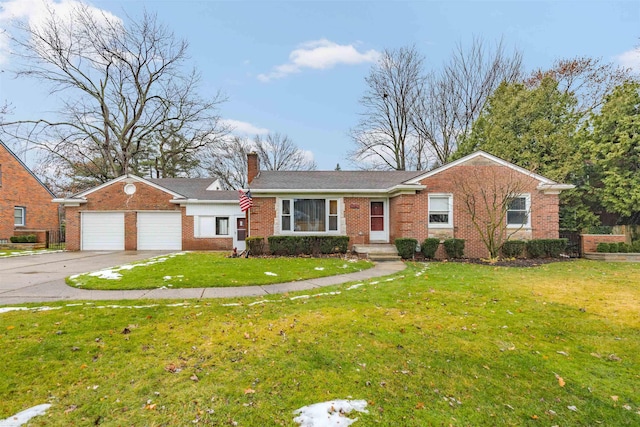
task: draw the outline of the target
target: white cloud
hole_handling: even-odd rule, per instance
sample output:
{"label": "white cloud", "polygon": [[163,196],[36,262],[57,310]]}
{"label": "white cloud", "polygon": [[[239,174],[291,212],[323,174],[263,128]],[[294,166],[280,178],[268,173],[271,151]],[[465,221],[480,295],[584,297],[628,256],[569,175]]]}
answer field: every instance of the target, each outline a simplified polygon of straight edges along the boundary
{"label": "white cloud", "polygon": [[222,119],[223,123],[231,128],[233,133],[240,136],[246,136],[263,135],[269,133],[269,129],[265,128],[258,127],[250,123],[237,120],[229,119]]}
{"label": "white cloud", "polygon": [[618,62],[621,66],[630,68],[636,72],[640,72],[640,49],[634,49],[625,52],[617,56],[616,58]]}
{"label": "white cloud", "polygon": [[353,44],[345,45],[341,45],[324,39],[304,43],[290,53],[289,58],[289,62],[275,67],[270,73],[258,75],[258,79],[264,82],[285,77],[288,75],[301,72],[304,68],[319,69],[329,69],[339,64],[353,65],[368,62],[374,62],[380,57],[380,53],[373,49],[365,52],[359,52]]}
{"label": "white cloud", "polygon": [[[54,12],[56,16],[62,19],[68,19],[73,10],[84,3],[76,0],[8,0],[0,3],[0,27],[6,28],[6,33],[0,32],[0,64],[8,62],[10,53],[10,31],[14,30],[12,23],[17,21],[26,23],[32,27],[40,27],[46,22],[50,10]],[[121,19],[105,10],[99,9],[92,6],[88,6],[89,10],[97,17],[98,22],[105,20],[112,22],[121,22]]]}

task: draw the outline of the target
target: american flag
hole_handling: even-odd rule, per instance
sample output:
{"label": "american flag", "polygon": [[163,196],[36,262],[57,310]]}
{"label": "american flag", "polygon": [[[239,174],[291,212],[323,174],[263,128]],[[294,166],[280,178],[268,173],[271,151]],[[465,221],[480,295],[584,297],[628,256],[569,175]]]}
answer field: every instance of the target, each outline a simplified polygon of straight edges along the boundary
{"label": "american flag", "polygon": [[244,212],[251,208],[253,204],[250,190],[246,191],[248,192],[246,193],[241,190],[237,190],[239,191],[239,202],[241,210]]}

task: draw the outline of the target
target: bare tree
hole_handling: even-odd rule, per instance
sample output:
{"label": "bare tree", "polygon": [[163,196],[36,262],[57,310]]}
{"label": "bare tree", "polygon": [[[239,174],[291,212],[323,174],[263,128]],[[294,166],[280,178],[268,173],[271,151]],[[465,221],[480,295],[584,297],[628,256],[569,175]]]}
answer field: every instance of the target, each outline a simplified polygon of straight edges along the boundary
{"label": "bare tree", "polygon": [[443,164],[450,160],[450,156],[455,152],[459,141],[470,132],[472,123],[477,119],[484,108],[489,97],[502,81],[513,82],[521,79],[522,71],[522,56],[519,51],[508,54],[501,39],[493,49],[487,47],[482,39],[474,38],[470,47],[466,49],[459,43],[452,56],[439,73],[433,73],[427,76],[425,84],[419,85],[420,91],[413,106],[414,110],[410,116],[415,133],[424,142],[434,161],[435,166]]}
{"label": "bare tree", "polygon": [[[373,66],[368,77],[366,77],[367,89],[360,102],[364,110],[362,117],[357,126],[350,131],[356,148],[350,153],[351,160],[363,168],[405,170],[409,167],[408,160],[411,149],[409,145],[416,141],[412,132],[412,116],[419,94],[423,91],[422,87],[424,80],[422,65],[424,60],[414,47],[406,47],[395,50],[385,50],[377,64]],[[420,155],[422,150],[415,150],[413,155]]]}
{"label": "bare tree", "polygon": [[66,16],[59,15],[52,9],[47,10],[46,20],[40,25],[18,23],[19,35],[12,39],[16,56],[20,61],[16,77],[28,77],[50,84],[50,93],[60,95],[62,107],[54,119],[21,120],[3,124],[3,130],[24,143],[47,150],[50,162],[61,163],[60,169],[71,180],[81,177],[92,183],[103,182],[126,173],[140,173],[140,167],[158,142],[170,131],[182,135],[182,150],[192,152],[219,140],[226,130],[219,120],[218,107],[225,99],[219,92],[206,101],[197,94],[199,75],[194,71],[185,74],[183,70],[187,54],[187,43],[176,39],[167,27],[158,23],[155,15],[146,13],[139,19],[130,19],[126,22],[84,4],[79,4]]}
{"label": "bare tree", "polygon": [[287,135],[283,135],[279,133],[268,133],[264,139],[258,135],[254,139],[255,149],[259,156],[263,169],[275,171],[282,170],[294,171],[315,170],[317,166],[314,160],[306,154],[303,150],[299,149]]}
{"label": "bare tree", "polygon": [[222,186],[227,190],[245,188],[247,187],[247,154],[254,150],[251,143],[248,139],[234,136],[218,144],[207,147],[204,154],[201,159],[201,168],[209,175],[218,179]]}
{"label": "bare tree", "polygon": [[244,188],[248,187],[247,154],[253,151],[257,152],[261,163],[261,170],[287,170],[291,171],[306,170],[316,170],[316,163],[306,153],[298,148],[288,136],[277,133],[271,133],[264,137],[256,136],[252,142],[246,138],[235,136],[208,148],[205,155],[201,159],[201,168],[208,174],[218,179],[225,189],[233,189]]}
{"label": "bare tree", "polygon": [[574,58],[556,60],[550,69],[546,70],[539,69],[534,71],[525,82],[530,87],[538,87],[545,77],[550,77],[558,82],[558,89],[563,92],[575,96],[578,101],[575,112],[584,118],[588,113],[598,109],[604,103],[607,94],[611,93],[615,87],[635,78],[630,68],[621,67],[613,63],[605,63],[600,59],[588,57],[576,57]]}
{"label": "bare tree", "polygon": [[[456,174],[453,180],[456,187],[459,191],[463,211],[468,217],[492,259],[498,259],[503,243],[523,228],[526,218],[522,217],[524,223],[519,226],[507,228],[507,214],[512,204],[524,194],[526,181],[520,173],[502,167],[477,165],[462,173]],[[531,212],[527,211],[523,215],[529,216]]]}

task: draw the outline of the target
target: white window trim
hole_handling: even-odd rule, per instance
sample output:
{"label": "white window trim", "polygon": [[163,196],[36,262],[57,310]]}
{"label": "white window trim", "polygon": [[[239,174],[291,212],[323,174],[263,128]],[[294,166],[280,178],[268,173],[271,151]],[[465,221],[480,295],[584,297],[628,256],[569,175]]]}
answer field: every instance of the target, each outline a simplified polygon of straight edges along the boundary
{"label": "white window trim", "polygon": [[[19,227],[24,227],[26,224],[26,208],[22,206],[15,206],[14,209],[14,226]],[[17,210],[18,209],[22,211],[21,219],[22,217],[22,223],[16,223],[15,220],[15,210]]]}
{"label": "white window trim", "polygon": [[511,229],[520,229],[527,230],[531,229],[531,195],[528,193],[524,193],[516,196],[513,198],[525,198],[525,207],[527,215],[527,222],[524,224],[508,224],[508,208],[505,214],[505,218],[506,228]]}
{"label": "white window trim", "polygon": [[[230,215],[195,215],[194,218],[194,238],[226,238],[233,237],[234,230],[232,228],[233,226]],[[209,234],[205,235],[201,234],[200,227],[200,218],[212,218],[213,222],[213,234]],[[228,218],[228,234],[222,235],[216,234],[217,230],[217,218]]]}
{"label": "white window trim", "polygon": [[[449,229],[454,227],[453,222],[453,194],[449,193],[428,193],[428,208],[427,217],[428,227],[431,228]],[[429,222],[429,216],[431,213],[431,197],[448,197],[448,223],[433,223]]]}
{"label": "white window trim", "polygon": [[[283,197],[277,199],[276,210],[276,217],[277,225],[276,229],[282,235],[340,235],[343,224],[344,217],[343,198],[339,197],[324,196],[320,195],[316,196],[303,195],[301,196]],[[325,200],[325,222],[327,230],[315,232],[313,231],[282,230],[282,203],[285,199],[290,201],[290,224],[293,229],[295,221],[294,218],[295,207],[294,202],[298,199],[320,199]],[[329,230],[330,204],[331,199],[337,201],[337,230]]]}

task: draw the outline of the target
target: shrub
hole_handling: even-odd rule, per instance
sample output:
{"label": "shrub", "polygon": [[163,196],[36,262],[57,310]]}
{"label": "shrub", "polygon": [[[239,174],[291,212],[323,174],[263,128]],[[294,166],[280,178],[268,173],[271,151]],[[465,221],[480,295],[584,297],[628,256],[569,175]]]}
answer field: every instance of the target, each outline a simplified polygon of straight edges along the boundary
{"label": "shrub", "polygon": [[342,253],[347,252],[349,238],[346,236],[269,236],[268,240],[271,253],[275,255],[294,256],[304,254],[317,256],[321,254]]}
{"label": "shrub", "polygon": [[640,240],[636,240],[636,241],[632,243],[632,248],[631,248],[633,252],[640,253]]}
{"label": "shrub", "polygon": [[568,244],[568,239],[564,238],[558,239],[544,239],[545,245],[545,254],[549,257],[554,258],[558,258],[561,254],[565,252]]}
{"label": "shrub", "polygon": [[586,234],[602,234],[606,235],[608,234],[612,234],[613,230],[613,226],[606,226],[600,225],[598,226],[590,226],[588,229]]}
{"label": "shrub", "polygon": [[526,242],[521,240],[514,240],[512,241],[507,241],[503,243],[502,248],[502,252],[503,256],[510,258],[515,258],[520,257],[523,255],[526,244]]}
{"label": "shrub", "polygon": [[533,258],[548,257],[555,258],[559,257],[561,253],[565,252],[568,244],[568,239],[564,238],[559,239],[535,239],[528,241],[526,246],[529,257]]}
{"label": "shrub", "polygon": [[397,238],[394,242],[399,254],[402,259],[413,259],[415,255],[417,244],[417,240],[412,238]]}
{"label": "shrub", "polygon": [[541,239],[536,239],[527,241],[526,246],[528,257],[533,258],[539,258],[545,255],[544,244]]}
{"label": "shrub", "polygon": [[36,243],[37,239],[37,238],[35,234],[31,234],[27,235],[23,235],[11,236],[9,240],[13,243]]}
{"label": "shrub", "polygon": [[629,253],[630,251],[630,245],[624,242],[619,242],[617,245],[617,252],[622,253]]}
{"label": "shrub", "polygon": [[608,250],[609,253],[617,253],[618,251],[618,244],[615,242],[611,242],[613,243],[609,243]]}
{"label": "shrub", "polygon": [[433,259],[440,243],[440,239],[436,238],[428,238],[423,241],[421,247],[421,251],[425,258],[429,259]]}
{"label": "shrub", "polygon": [[609,251],[609,243],[603,242],[599,242],[601,243],[598,243],[596,248],[596,252],[601,253],[608,253]]}
{"label": "shrub", "polygon": [[264,251],[264,237],[248,237],[245,241],[247,248],[251,254],[258,256],[263,255]]}
{"label": "shrub", "polygon": [[447,239],[443,242],[446,254],[450,258],[462,258],[464,254],[465,239],[458,239],[454,238],[452,239]]}

